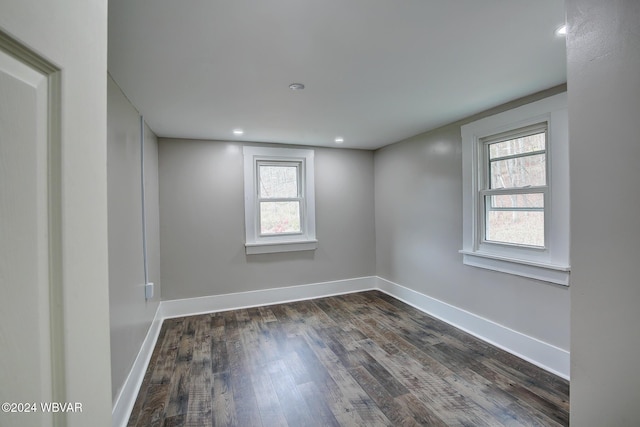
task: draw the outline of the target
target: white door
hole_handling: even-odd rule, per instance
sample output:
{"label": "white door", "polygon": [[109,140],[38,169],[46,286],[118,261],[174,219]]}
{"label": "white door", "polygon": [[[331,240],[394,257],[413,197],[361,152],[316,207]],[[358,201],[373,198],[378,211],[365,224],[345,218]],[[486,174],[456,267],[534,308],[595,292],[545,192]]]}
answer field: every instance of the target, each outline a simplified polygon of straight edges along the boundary
{"label": "white door", "polygon": [[49,94],[50,76],[42,67],[37,57],[30,58],[26,52],[0,43],[0,402],[3,406],[0,415],[0,426],[53,426],[53,415],[44,411],[40,404],[54,400],[57,387],[53,366],[58,361],[56,337],[60,336],[55,327],[59,313],[51,310],[57,295],[54,261],[50,261],[50,248],[55,239],[54,190],[48,176],[53,173],[49,155],[55,152],[55,142],[49,122],[51,99]]}

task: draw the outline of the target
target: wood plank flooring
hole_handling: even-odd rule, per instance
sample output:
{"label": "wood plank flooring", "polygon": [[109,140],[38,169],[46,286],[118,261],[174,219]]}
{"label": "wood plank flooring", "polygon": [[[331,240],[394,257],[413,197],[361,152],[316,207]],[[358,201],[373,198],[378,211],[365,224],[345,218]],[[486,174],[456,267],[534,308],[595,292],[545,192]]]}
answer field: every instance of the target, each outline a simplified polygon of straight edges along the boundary
{"label": "wood plank flooring", "polygon": [[371,291],[320,299],[165,320],[129,422],[127,426],[265,426],[368,426],[567,426],[569,422],[569,386],[568,382],[429,316],[381,292]]}

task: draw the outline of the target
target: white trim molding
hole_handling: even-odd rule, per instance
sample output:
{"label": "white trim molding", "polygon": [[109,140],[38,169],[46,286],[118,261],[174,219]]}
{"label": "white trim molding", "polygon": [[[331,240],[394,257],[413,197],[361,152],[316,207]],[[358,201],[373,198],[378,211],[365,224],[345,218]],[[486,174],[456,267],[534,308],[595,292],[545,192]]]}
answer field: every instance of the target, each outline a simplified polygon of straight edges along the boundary
{"label": "white trim molding", "polygon": [[375,276],[364,277],[303,285],[227,294],[185,299],[165,301],[161,302],[163,319],[245,308],[305,300],[343,294],[366,291],[375,289],[376,280]]}
{"label": "white trim molding", "polygon": [[125,427],[127,423],[141,385],[164,319],[276,304],[313,299],[372,290],[379,290],[425,313],[451,325],[565,379],[569,380],[569,352],[464,310],[377,276],[368,276],[357,278],[253,291],[175,300],[161,301],[156,314],[132,368],[114,404],[112,415],[112,427]]}
{"label": "white trim molding", "polygon": [[[314,163],[315,151],[311,149],[252,146],[243,146],[244,180],[245,234],[246,255],[268,253],[315,250],[318,245],[316,238],[315,211],[315,180]],[[261,235],[260,218],[260,207],[263,202],[293,200],[299,203],[300,231],[293,233],[271,234]],[[297,179],[298,192],[297,197],[280,199],[262,199],[260,195],[259,177],[261,165],[268,166],[286,165],[295,167],[298,172]]]}
{"label": "white trim molding", "polygon": [[523,260],[496,255],[488,253],[461,250],[459,251],[463,256],[463,264],[521,276],[566,286],[569,286],[570,265],[555,265],[551,263],[539,263],[527,260]]}
{"label": "white trim molding", "polygon": [[568,380],[570,376],[570,352],[521,333],[487,319],[382,278],[377,277],[377,289],[430,315],[510,353],[556,375]]}
{"label": "white trim molding", "polygon": [[[569,287],[570,278],[569,235],[570,226],[569,203],[569,168],[567,94],[561,93],[507,111],[472,122],[461,126],[463,186],[463,234],[462,251],[464,264],[535,279]],[[487,138],[540,125],[545,122],[546,135],[546,185],[537,187],[515,187],[509,189],[511,193],[544,193],[545,237],[544,247],[536,247],[487,241],[484,236],[485,196],[489,190],[486,183],[487,165],[483,147]]]}
{"label": "white trim molding", "polygon": [[115,401],[112,411],[112,427],[126,427],[160,332],[164,319],[245,308],[305,300],[365,291],[375,289],[377,277],[373,276],[270,289],[176,300],[161,301],[136,359]]}
{"label": "white trim molding", "polygon": [[132,367],[113,405],[112,414],[112,427],[126,427],[136,399],[143,381],[146,370],[150,360],[160,332],[163,320],[161,316],[161,302],[157,308],[152,322],[147,333]]}
{"label": "white trim molding", "polygon": [[318,241],[314,239],[302,242],[296,241],[286,242],[288,241],[281,241],[275,244],[271,243],[246,243],[245,246],[247,255],[267,253],[274,253],[287,252],[311,250],[317,249]]}

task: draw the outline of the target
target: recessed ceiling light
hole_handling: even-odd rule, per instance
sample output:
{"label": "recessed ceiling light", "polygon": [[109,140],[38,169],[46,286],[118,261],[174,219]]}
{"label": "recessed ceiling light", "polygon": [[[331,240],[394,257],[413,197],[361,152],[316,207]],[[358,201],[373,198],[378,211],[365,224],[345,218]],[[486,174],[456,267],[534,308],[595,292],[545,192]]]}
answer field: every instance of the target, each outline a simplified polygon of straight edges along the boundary
{"label": "recessed ceiling light", "polygon": [[236,128],[238,129],[234,129],[233,132],[234,135],[243,135],[244,131],[242,129]]}
{"label": "recessed ceiling light", "polygon": [[338,144],[342,144],[344,142],[344,138],[342,137],[336,137],[334,141]]}
{"label": "recessed ceiling light", "polygon": [[299,90],[303,90],[305,87],[305,85],[301,83],[293,83],[289,85],[289,87],[290,89],[295,91]]}
{"label": "recessed ceiling light", "polygon": [[556,29],[555,34],[558,36],[565,36],[567,33],[567,28],[566,24]]}

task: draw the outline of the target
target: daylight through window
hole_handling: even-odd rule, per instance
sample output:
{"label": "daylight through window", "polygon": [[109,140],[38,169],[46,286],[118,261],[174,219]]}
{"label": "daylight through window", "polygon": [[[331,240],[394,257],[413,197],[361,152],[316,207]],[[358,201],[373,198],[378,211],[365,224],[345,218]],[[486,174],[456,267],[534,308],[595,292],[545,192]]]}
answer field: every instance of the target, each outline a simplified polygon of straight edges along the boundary
{"label": "daylight through window", "polygon": [[302,232],[302,211],[301,206],[302,198],[300,182],[300,163],[286,162],[258,162],[259,195],[260,235],[296,234]]}
{"label": "daylight through window", "polygon": [[482,220],[484,232],[483,240],[487,242],[530,246],[543,248],[545,244],[545,201],[547,193],[547,136],[546,122],[504,134],[482,139],[485,162],[484,184],[478,199],[482,206],[480,211],[484,213]]}
{"label": "daylight through window", "polygon": [[315,230],[314,151],[310,149],[243,146],[244,162],[246,251],[247,255],[265,253],[313,250],[317,248]]}
{"label": "daylight through window", "polygon": [[570,243],[569,239],[570,221],[568,126],[567,99],[566,93],[561,93],[461,125],[463,180],[463,246],[461,250],[464,264],[568,286],[570,273],[569,256]]}

